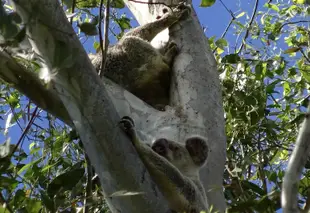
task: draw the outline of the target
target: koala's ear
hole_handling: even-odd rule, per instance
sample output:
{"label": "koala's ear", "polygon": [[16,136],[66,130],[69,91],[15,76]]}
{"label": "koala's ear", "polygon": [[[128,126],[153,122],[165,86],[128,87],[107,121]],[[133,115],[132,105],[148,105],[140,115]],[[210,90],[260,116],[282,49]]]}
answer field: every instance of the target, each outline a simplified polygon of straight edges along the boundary
{"label": "koala's ear", "polygon": [[209,152],[208,146],[205,140],[199,137],[191,137],[186,140],[186,148],[190,155],[193,161],[196,165],[201,167],[202,166],[204,165],[207,159],[208,155],[208,150]]}

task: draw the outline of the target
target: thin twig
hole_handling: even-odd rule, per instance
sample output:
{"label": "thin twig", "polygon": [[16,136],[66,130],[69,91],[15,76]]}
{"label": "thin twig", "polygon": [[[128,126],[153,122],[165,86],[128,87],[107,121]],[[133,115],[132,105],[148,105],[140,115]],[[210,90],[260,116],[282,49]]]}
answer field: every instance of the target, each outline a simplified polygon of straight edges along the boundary
{"label": "thin twig", "polygon": [[288,163],[287,170],[283,179],[281,198],[281,202],[283,211],[283,213],[295,213],[299,212],[298,205],[298,185],[300,178],[302,174],[302,171],[307,161],[310,150],[310,145],[309,141],[310,135],[310,104],[308,107],[307,113],[305,114],[305,118],[301,126],[296,142],[295,147],[291,155]]}
{"label": "thin twig", "polygon": [[310,23],[310,21],[304,21],[302,20],[300,21],[288,22],[281,25],[278,30],[279,30],[279,33],[281,31],[284,26],[289,25],[301,23]]}
{"label": "thin twig", "polygon": [[226,10],[229,12],[233,19],[235,19],[235,17],[232,11],[229,9],[227,7],[223,2],[222,0],[219,0]]}
{"label": "thin twig", "polygon": [[241,44],[238,51],[236,52],[239,53],[240,53],[240,52],[244,46],[245,43],[247,38],[249,35],[249,33],[250,29],[255,17],[257,11],[259,0],[256,0],[254,8],[252,14],[249,24],[248,24],[246,32]]}
{"label": "thin twig", "polygon": [[[99,38],[100,46],[101,56],[103,60],[104,52],[104,51],[103,47],[104,47],[102,35],[102,25],[101,25],[103,17],[102,13],[103,5],[103,0],[100,1],[99,12]],[[102,61],[101,62],[101,66],[100,64],[98,75],[101,76],[101,71]]]}
{"label": "thin twig", "polygon": [[[223,33],[221,37],[222,38],[224,38],[226,34],[228,31],[228,30],[233,22],[234,19],[235,21],[235,17],[233,15],[229,23]],[[215,52],[216,51],[218,47],[215,47],[213,51],[214,54]]]}
{"label": "thin twig", "polygon": [[[221,1],[223,0],[220,0],[221,3],[227,11],[229,14],[230,12],[231,18],[231,19],[229,23],[225,29],[221,37],[222,38],[224,38],[230,27],[233,22],[236,18],[231,10],[227,8],[227,6]],[[213,51],[214,54],[215,52],[216,51],[218,47],[216,47]]]}
{"label": "thin twig", "polygon": [[73,0],[72,2],[72,6],[71,10],[72,16],[70,19],[70,23],[72,26],[74,16],[73,16],[75,9],[76,4],[76,0]]}
{"label": "thin twig", "polygon": [[[100,43],[102,58],[100,67],[99,72],[99,76],[102,77],[103,77],[104,72],[106,64],[107,54],[109,42],[108,37],[109,24],[110,10],[110,0],[107,0],[105,8],[105,16],[104,35],[104,45],[103,44],[102,38],[101,27],[101,19],[102,15],[99,19],[100,19],[99,31],[100,35]],[[100,5],[100,14],[102,14],[102,5]],[[104,49],[103,50],[103,45],[104,47]],[[102,3],[103,0],[101,0]]]}
{"label": "thin twig", "polygon": [[9,157],[11,157],[16,151],[19,146],[23,140],[24,136],[25,137],[33,123],[36,117],[38,108],[37,106],[32,114],[32,116],[26,127],[22,133],[22,134],[15,146]]}
{"label": "thin twig", "polygon": [[92,166],[90,160],[85,151],[85,159],[87,166],[87,179],[85,196],[84,205],[84,213],[89,213],[90,211],[90,206],[92,199],[92,181],[93,173]]}
{"label": "thin twig", "polygon": [[300,50],[299,50],[306,60],[310,63],[310,60],[307,56],[302,49],[301,47]]}

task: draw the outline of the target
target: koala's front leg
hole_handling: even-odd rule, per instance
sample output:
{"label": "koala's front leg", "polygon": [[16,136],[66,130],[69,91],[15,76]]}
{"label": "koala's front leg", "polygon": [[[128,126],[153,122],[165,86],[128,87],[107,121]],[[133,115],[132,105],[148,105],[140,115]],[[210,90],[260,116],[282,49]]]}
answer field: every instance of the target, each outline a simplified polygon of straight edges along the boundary
{"label": "koala's front leg", "polygon": [[191,11],[190,7],[183,4],[180,4],[180,5],[171,11],[170,12],[166,12],[163,16],[158,19],[154,21],[133,29],[125,34],[124,37],[129,36],[136,36],[140,38],[149,42],[159,33],[165,29],[169,27],[175,23],[180,20],[182,20],[188,17]]}

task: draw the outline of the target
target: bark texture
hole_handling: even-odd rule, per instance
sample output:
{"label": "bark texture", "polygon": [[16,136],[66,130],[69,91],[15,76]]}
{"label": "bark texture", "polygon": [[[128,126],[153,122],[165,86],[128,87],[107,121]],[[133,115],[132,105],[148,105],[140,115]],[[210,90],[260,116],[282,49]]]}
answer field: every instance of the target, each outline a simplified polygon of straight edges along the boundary
{"label": "bark texture", "polygon": [[[181,139],[191,134],[198,134],[207,138],[209,147],[211,151],[209,155],[207,166],[201,172],[201,179],[206,189],[209,203],[222,212],[225,211],[226,206],[222,187],[224,166],[226,158],[226,140],[224,124],[224,115],[220,82],[215,60],[196,14],[193,9],[191,18],[178,24],[169,32],[170,38],[175,41],[181,49],[181,53],[176,57],[173,69],[173,82],[171,92],[172,97],[171,104],[177,112],[176,116],[181,119],[175,122],[184,126],[184,128],[179,128],[176,132],[179,136],[179,141],[185,141]],[[159,4],[154,4],[155,2],[159,3],[163,1],[152,1],[152,4],[140,4],[133,1],[127,0],[126,3],[141,25],[153,20],[159,15],[161,15],[162,8],[166,6]],[[167,41],[168,32],[163,32],[154,39],[159,44]],[[176,5],[180,2],[175,0],[173,1],[164,1],[167,4],[172,4]]]}
{"label": "bark texture", "polygon": [[[122,212],[126,213],[137,212],[168,212],[168,206],[160,193],[154,186],[149,175],[145,170],[129,139],[122,133],[118,127],[120,117],[114,108],[107,92],[102,82],[98,76],[79,40],[68,21],[61,6],[58,1],[44,0],[19,0],[14,2],[16,9],[21,16],[24,22],[27,23],[27,34],[36,53],[44,59],[44,63],[52,73],[54,77],[50,85],[56,92],[66,109],[74,126],[77,130],[83,142],[84,146],[93,166],[98,174],[109,206],[113,212]],[[69,62],[64,64],[57,62],[56,55],[59,51],[58,47],[62,51],[66,51],[67,55],[64,61]],[[112,196],[116,193],[121,191],[130,192],[135,192],[139,195],[129,196]]]}

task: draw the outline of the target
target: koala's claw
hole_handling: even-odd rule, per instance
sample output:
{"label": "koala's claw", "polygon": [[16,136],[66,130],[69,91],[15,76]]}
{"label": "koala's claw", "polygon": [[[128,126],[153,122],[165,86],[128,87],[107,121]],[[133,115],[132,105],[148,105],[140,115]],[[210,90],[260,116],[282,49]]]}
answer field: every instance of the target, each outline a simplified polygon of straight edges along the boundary
{"label": "koala's claw", "polygon": [[168,44],[167,49],[170,49],[177,48],[177,45],[175,41],[170,41]]}
{"label": "koala's claw", "polygon": [[120,126],[123,131],[131,138],[133,137],[134,131],[134,123],[133,119],[128,116],[124,116],[119,123]]}

